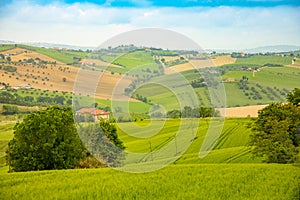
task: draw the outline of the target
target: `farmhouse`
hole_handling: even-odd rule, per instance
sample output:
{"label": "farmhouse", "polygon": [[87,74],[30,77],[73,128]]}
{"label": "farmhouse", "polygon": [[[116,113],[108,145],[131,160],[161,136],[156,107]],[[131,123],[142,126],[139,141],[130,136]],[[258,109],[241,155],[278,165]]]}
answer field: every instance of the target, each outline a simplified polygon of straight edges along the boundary
{"label": "farmhouse", "polygon": [[23,89],[30,89],[31,87],[31,85],[29,84],[20,84],[16,87]]}
{"label": "farmhouse", "polygon": [[96,123],[99,119],[100,118],[105,119],[103,120],[108,120],[109,118],[109,114],[111,113],[95,108],[81,108],[80,110],[76,111],[76,115],[92,115],[92,116],[94,119]]}
{"label": "farmhouse", "polygon": [[235,82],[235,79],[233,78],[228,78],[227,77],[226,82]]}

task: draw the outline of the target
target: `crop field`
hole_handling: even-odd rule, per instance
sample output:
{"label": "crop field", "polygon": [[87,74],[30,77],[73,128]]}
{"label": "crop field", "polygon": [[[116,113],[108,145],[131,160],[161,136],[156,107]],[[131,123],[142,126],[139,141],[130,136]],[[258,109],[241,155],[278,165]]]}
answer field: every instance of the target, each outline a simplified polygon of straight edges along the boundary
{"label": "crop field", "polygon": [[[227,107],[237,107],[253,105],[262,105],[276,101],[285,101],[286,93],[298,85],[299,69],[287,67],[262,67],[259,72],[254,73],[240,70],[240,66],[250,67],[251,66],[260,66],[266,64],[270,64],[285,65],[290,64],[291,57],[271,56],[252,56],[248,58],[233,58],[229,55],[216,56],[210,60],[192,60],[188,63],[173,66],[165,69],[167,76],[156,77],[161,73],[150,52],[138,50],[130,52],[118,57],[104,55],[103,59],[108,61],[106,62],[95,59],[88,59],[85,61],[92,63],[93,69],[90,73],[94,74],[93,70],[100,71],[107,70],[101,78],[96,91],[96,98],[104,100],[126,101],[129,99],[124,94],[124,90],[128,87],[133,80],[138,78],[155,80],[164,79],[176,84],[176,80],[173,80],[172,74],[173,70],[180,72],[185,76],[188,81],[198,80],[199,76],[193,74],[193,68],[192,64],[196,64],[196,68],[201,68],[213,65],[222,65],[235,63],[235,69],[226,72],[222,77],[226,91],[227,97]],[[33,47],[29,47],[24,45],[18,45],[18,47],[3,52],[15,54],[11,56],[13,61],[17,61],[30,58],[34,59],[39,58],[45,61],[52,62],[56,61],[56,65],[48,64],[34,66],[30,63],[16,64],[11,63],[10,66],[18,68],[16,72],[9,72],[0,70],[2,80],[14,87],[23,84],[30,84],[34,88],[45,90],[72,92],[78,70],[78,68],[65,64],[56,57],[49,54],[55,52],[61,56],[73,55],[72,59],[77,56],[81,58],[86,54],[85,52],[67,51]],[[164,106],[166,110],[178,108],[178,101],[172,92],[160,86],[154,85],[145,85],[137,90],[135,93],[147,98],[149,103],[160,104]],[[209,106],[209,91],[205,88],[194,88],[197,95],[201,106]],[[248,78],[248,82],[242,85],[239,82],[244,75]],[[178,56],[163,56],[171,61],[180,57]],[[186,95],[185,88],[181,89],[177,88],[181,96]],[[84,95],[94,95],[89,93],[85,89],[79,94]],[[119,84],[118,93],[114,90],[121,79],[123,84]],[[104,66],[109,62],[115,62],[110,66]],[[234,82],[227,82],[226,79],[234,79]],[[119,95],[112,97],[113,92]],[[130,97],[129,101],[137,101]],[[227,67],[221,66],[222,70]],[[86,84],[89,80],[89,77],[87,77]],[[228,66],[228,69],[233,67]]]}
{"label": "crop field", "polygon": [[229,55],[225,55],[221,56],[217,56],[213,59],[211,60],[214,62],[215,66],[220,66],[228,64],[232,64],[236,62],[237,59],[235,58],[233,58]]}
{"label": "crop field", "polygon": [[[72,64],[77,61],[78,61],[79,58],[83,59],[89,53],[84,52],[67,50],[58,50],[47,48],[43,48],[30,46],[24,45],[18,45],[18,47],[33,51],[37,52],[38,53],[43,54],[61,62],[67,64]],[[75,56],[78,59],[74,59]]]}
{"label": "crop field", "polygon": [[[45,68],[34,66],[30,64],[18,65],[12,64],[8,66],[17,67],[17,72],[5,72],[4,70],[0,70],[2,82],[9,83],[10,86],[15,87],[21,84],[30,84],[32,87],[44,90],[52,90],[65,91],[69,92],[73,91],[73,86],[76,75],[78,70],[79,69],[71,66],[61,65],[50,66],[52,65],[48,64]],[[63,78],[67,78],[64,83]]]}
{"label": "crop field", "polygon": [[[17,117],[15,116],[6,116],[0,115],[0,168],[4,166],[5,166],[6,161],[5,160],[6,153],[5,152],[7,149],[8,142],[13,138],[13,128],[15,124],[17,121]],[[1,105],[1,109],[2,111],[2,107]]]}
{"label": "crop field", "polygon": [[[0,172],[0,187],[1,199],[42,199],[46,197],[50,199],[159,199],[239,199],[255,199],[259,200],[264,199],[299,199],[299,187],[300,181],[299,176],[300,168],[290,165],[250,163],[251,159],[248,152],[248,157],[244,155],[249,131],[246,127],[251,120],[249,119],[229,119],[225,124],[224,130],[214,150],[206,157],[202,160],[198,158],[199,146],[203,137],[203,132],[206,128],[206,124],[205,120],[200,122],[200,131],[198,131],[198,137],[183,156],[174,164],[160,170],[148,173],[135,174],[127,173],[112,169],[86,169],[64,170],[12,173],[7,173],[7,167],[1,167]],[[148,150],[148,145],[135,143],[128,137],[122,137],[129,150],[136,151],[143,151]],[[150,140],[155,144],[155,140],[162,141],[172,134],[172,129],[178,125],[178,121],[169,122],[165,127],[168,131],[161,133],[166,137],[156,136]],[[11,131],[0,136],[1,141],[6,141],[6,144],[0,143],[5,146],[12,135]],[[141,126],[146,126],[150,122],[139,122]],[[6,128],[11,130],[11,126]],[[202,163],[212,163],[210,164],[200,164]],[[129,127],[131,123],[127,123]]]}
{"label": "crop field", "polygon": [[262,85],[273,87],[275,86],[279,88],[283,88],[285,87],[288,89],[292,89],[298,85],[298,79],[300,75],[300,71],[299,69],[284,67],[263,67],[259,72],[255,72],[253,78],[253,74],[252,72],[244,71],[235,71],[229,72],[223,76],[224,80],[227,78],[231,77],[237,79],[235,80],[240,80],[244,74],[247,78],[248,78],[250,83],[251,82],[258,83]]}
{"label": "crop field", "polygon": [[1,52],[4,54],[9,54],[12,62],[18,62],[16,61],[27,59],[25,60],[31,59],[36,60],[34,59],[39,58],[42,60],[49,62],[53,62],[55,61],[56,63],[61,65],[65,63],[56,60],[46,55],[29,50],[21,48],[14,48],[6,51]]}
{"label": "crop field", "polygon": [[[123,172],[110,168],[94,169],[56,170],[48,171],[8,173],[4,158],[8,140],[12,138],[12,124],[6,124],[0,121],[0,150],[1,154],[0,179],[0,199],[120,199],[221,199],[255,199],[259,200],[264,199],[299,199],[300,186],[300,168],[292,165],[272,164],[261,164],[259,159],[253,159],[246,146],[250,132],[248,127],[252,120],[244,118],[245,119],[227,119],[222,133],[214,149],[203,160],[198,157],[200,147],[210,120],[206,119],[200,120],[200,126],[194,141],[183,156],[174,163],[162,169],[153,172],[136,174]],[[163,126],[165,130],[150,138],[154,149],[160,148],[159,144],[168,142],[168,138],[174,135],[179,125],[179,120],[170,120]],[[124,141],[128,151],[143,152],[149,151],[148,139],[136,140],[120,132],[120,137]],[[140,127],[146,127],[151,123],[147,121],[137,122]],[[133,123],[121,123],[121,126],[133,127]],[[161,122],[153,121],[155,127],[160,127]]]}
{"label": "crop field", "polygon": [[111,67],[122,68],[121,66],[115,65],[111,63],[107,62],[97,59],[84,59],[79,63],[86,64],[93,66],[106,67],[110,66]]}
{"label": "crop field", "polygon": [[271,64],[284,65],[288,65],[292,63],[292,57],[288,57],[274,56],[250,56],[252,57],[244,58],[238,58],[235,63],[238,64],[256,64],[260,65]]}
{"label": "crop field", "polygon": [[[12,87],[16,87],[22,84],[30,84],[34,88],[44,90],[69,92],[73,92],[75,80],[78,72],[78,68],[71,66],[63,64],[51,64],[33,65],[28,63],[16,64],[2,64],[2,67],[8,66],[15,67],[17,70],[14,72],[8,72],[0,68],[1,82],[8,83]],[[123,77],[119,74],[114,74],[106,70],[98,82],[98,86],[96,92],[96,97],[102,99],[112,99],[112,93],[117,83],[122,79],[122,84],[123,88],[120,88],[121,91],[116,100],[124,100],[124,94],[123,96],[124,89],[132,82],[132,77],[128,76]],[[39,58],[45,61],[53,62],[53,59],[41,54],[34,52],[30,52],[24,53],[24,49],[17,48],[5,52],[17,54],[15,56],[11,56],[13,61],[16,60],[16,61],[33,58],[31,59]],[[90,80],[90,76],[86,76],[87,81],[86,84]],[[87,95],[83,90],[82,95]],[[95,74],[94,71],[91,71],[92,74]],[[131,102],[136,100],[130,99]],[[93,81],[92,85],[96,84]],[[88,88],[91,85],[87,85]]]}
{"label": "crop field", "polygon": [[120,66],[120,68],[116,68],[112,67],[107,68],[108,71],[124,74],[129,74],[129,75],[142,78],[143,77],[148,77],[151,75],[159,73],[159,68],[152,56],[150,52],[145,51],[141,50],[131,52],[122,54],[118,56],[110,56],[104,55],[100,57],[106,62],[111,63],[112,63],[114,67],[115,65]]}
{"label": "crop field", "polygon": [[248,116],[253,117],[257,117],[258,115],[258,111],[262,109],[268,105],[253,105],[251,106],[246,106],[236,107],[226,108],[226,117],[246,117]]}
{"label": "crop field", "polygon": [[214,200],[227,199],[252,199],[257,200],[272,199],[276,200],[289,199],[299,199],[299,168],[290,165],[242,164],[201,164],[199,165],[172,165],[161,170],[149,173],[137,174],[133,174],[107,169],[77,170],[45,171],[37,172],[15,173],[9,174],[5,173],[1,173],[0,180],[0,187],[1,199],[110,199],[210,199]]}
{"label": "crop field", "polygon": [[113,103],[112,109],[114,112],[117,108],[119,112],[123,112],[126,113],[127,111],[127,109],[129,109],[129,113],[147,113],[151,107],[152,106],[143,102],[129,101],[130,102],[122,101],[113,101],[109,100],[95,99],[95,103],[96,101],[100,106],[104,107],[108,106],[110,107]]}
{"label": "crop field", "polygon": [[[187,150],[176,162],[176,164],[188,164],[211,163],[260,163],[262,158],[253,158],[248,145],[249,137],[251,133],[250,123],[254,123],[251,118],[232,119],[226,118],[224,126],[219,138],[214,148],[206,157],[199,159],[199,152],[204,139],[207,133],[210,122],[210,119],[201,119],[199,122],[199,127],[191,129],[190,123],[195,124],[197,119],[183,119],[183,121],[170,119],[166,121],[154,120],[150,123],[147,119],[141,122],[123,123],[118,124],[119,129],[118,133],[120,138],[124,143],[127,151],[131,152],[140,153],[150,152],[150,148],[153,151],[159,149],[173,141],[174,137],[178,132],[180,125],[185,134],[193,134],[192,132],[198,130],[194,136],[194,139]],[[153,134],[153,132],[157,134],[150,137],[142,138],[135,138],[138,137],[147,136]],[[222,124],[218,124],[219,127]]]}
{"label": "crop field", "polygon": [[[254,72],[240,70],[228,71],[222,76],[225,88],[227,101],[227,107],[237,107],[253,105],[264,105],[273,102],[284,102],[286,98],[286,94],[294,88],[299,86],[299,80],[300,70],[296,68],[284,67],[263,67],[258,72]],[[139,88],[135,93],[145,96],[153,103],[158,103],[164,106],[166,110],[174,109],[178,109],[178,103],[175,94],[169,89],[164,88],[163,86],[150,84],[145,84]],[[209,106],[208,100],[210,95],[206,87],[201,87],[199,88],[194,88],[199,100],[199,104],[203,106]],[[153,82],[159,82],[166,83],[166,85],[171,85],[176,86],[178,81],[173,73],[162,78],[161,77],[153,78]],[[199,78],[199,73],[194,73],[194,70],[182,72],[182,74],[189,82]],[[180,91],[180,87],[176,87],[177,94],[183,94],[187,87],[182,87]],[[248,80],[242,83],[240,81],[244,75]],[[235,80],[232,82],[226,82],[230,78]]]}
{"label": "crop field", "polygon": [[147,64],[155,64],[150,52],[136,51],[133,52],[124,54],[125,55],[122,55],[113,61],[113,63],[117,63],[120,64],[129,70],[136,67]]}
{"label": "crop field", "polygon": [[228,64],[233,64],[235,63],[237,59],[235,58],[233,58],[229,55],[224,55],[220,56],[216,56],[208,60],[195,60],[191,59],[190,62],[194,67],[195,68],[203,68],[216,66],[220,66]]}
{"label": "crop field", "polygon": [[12,44],[9,45],[3,44],[1,45],[0,46],[0,52],[3,54],[2,50],[3,51],[4,51],[12,49],[16,46]]}

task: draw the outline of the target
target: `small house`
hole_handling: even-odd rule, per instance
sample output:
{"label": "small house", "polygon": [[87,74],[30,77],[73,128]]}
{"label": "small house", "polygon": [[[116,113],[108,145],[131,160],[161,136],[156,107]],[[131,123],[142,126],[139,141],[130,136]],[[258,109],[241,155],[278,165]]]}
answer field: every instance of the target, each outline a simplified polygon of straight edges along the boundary
{"label": "small house", "polygon": [[29,84],[20,84],[16,87],[23,89],[30,89],[31,87],[31,85]]}
{"label": "small house", "polygon": [[235,82],[235,79],[233,78],[228,78],[227,77],[226,82]]}
{"label": "small house", "polygon": [[109,120],[109,118],[110,112],[109,112],[95,108],[81,108],[80,110],[76,111],[76,115],[83,115],[81,116],[87,115],[91,115],[93,118],[95,122],[96,122],[101,118],[105,120]]}

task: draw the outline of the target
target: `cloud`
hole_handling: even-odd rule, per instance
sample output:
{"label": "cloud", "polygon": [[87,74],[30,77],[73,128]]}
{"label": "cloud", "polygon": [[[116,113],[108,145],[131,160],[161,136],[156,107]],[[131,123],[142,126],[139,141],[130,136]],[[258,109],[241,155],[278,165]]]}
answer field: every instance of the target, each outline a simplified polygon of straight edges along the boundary
{"label": "cloud", "polygon": [[[20,41],[33,41],[63,43],[81,45],[88,45],[97,46],[114,35],[127,31],[139,28],[153,27],[158,28],[164,28],[179,32],[190,37],[205,48],[224,48],[229,49],[233,48],[237,49],[248,48],[265,45],[278,44],[293,44],[300,45],[299,37],[300,31],[298,19],[300,18],[299,7],[284,6],[276,7],[253,7],[255,8],[222,6],[216,7],[194,7],[186,8],[164,7],[134,8],[107,7],[86,3],[79,3],[67,4],[58,2],[44,5],[36,4],[29,1],[18,1],[4,6],[0,9],[1,16],[0,21],[0,39]],[[145,5],[149,1],[144,1]]]}

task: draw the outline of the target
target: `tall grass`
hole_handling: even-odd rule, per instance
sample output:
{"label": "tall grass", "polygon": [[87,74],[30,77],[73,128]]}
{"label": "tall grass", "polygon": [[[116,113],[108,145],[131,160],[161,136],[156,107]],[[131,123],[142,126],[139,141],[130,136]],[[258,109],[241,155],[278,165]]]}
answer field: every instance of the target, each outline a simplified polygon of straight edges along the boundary
{"label": "tall grass", "polygon": [[1,174],[0,179],[0,187],[1,199],[211,199],[215,200],[222,199],[252,199],[263,200],[276,199],[280,200],[285,199],[299,199],[299,168],[288,165],[244,164],[203,164],[199,165],[173,165],[155,172],[140,174],[133,174],[116,171],[111,169],[75,170],[48,171],[5,174]]}

